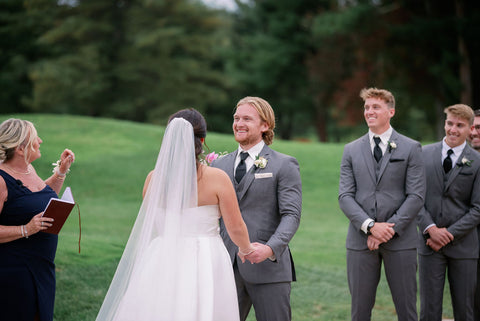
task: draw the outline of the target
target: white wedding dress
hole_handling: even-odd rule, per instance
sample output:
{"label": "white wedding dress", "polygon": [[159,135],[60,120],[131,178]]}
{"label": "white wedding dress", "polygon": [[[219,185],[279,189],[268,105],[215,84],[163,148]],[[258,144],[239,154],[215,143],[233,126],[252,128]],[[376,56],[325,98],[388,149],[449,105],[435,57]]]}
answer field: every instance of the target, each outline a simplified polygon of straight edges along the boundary
{"label": "white wedding dress", "polygon": [[227,251],[219,234],[219,223],[220,213],[218,205],[197,206],[197,187],[195,159],[193,147],[193,130],[191,124],[183,119],[175,118],[167,127],[157,163],[143,203],[110,287],[97,317],[96,321],[154,321],[158,320],[171,321],[239,321],[239,315],[236,290],[231,262]]}
{"label": "white wedding dress", "polygon": [[173,293],[166,293],[159,282],[165,281],[164,276],[158,277],[162,272],[164,261],[170,258],[165,257],[166,251],[162,237],[158,237],[151,242],[133,273],[130,283],[117,311],[114,320],[130,321],[135,320],[160,320],[211,321],[216,320],[220,321],[239,320],[239,316],[236,292],[232,267],[228,254],[219,233],[218,221],[221,216],[217,205],[211,205],[194,208],[184,211],[181,235],[178,246],[178,268],[171,277],[171,281],[176,284]]}

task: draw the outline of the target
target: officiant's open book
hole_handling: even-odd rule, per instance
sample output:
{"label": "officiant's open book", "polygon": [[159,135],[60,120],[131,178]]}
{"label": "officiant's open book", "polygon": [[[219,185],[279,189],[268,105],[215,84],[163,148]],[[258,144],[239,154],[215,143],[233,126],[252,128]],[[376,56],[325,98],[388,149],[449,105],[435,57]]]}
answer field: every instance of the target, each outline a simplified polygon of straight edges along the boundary
{"label": "officiant's open book", "polygon": [[53,225],[47,229],[42,231],[48,233],[57,234],[59,233],[69,215],[75,204],[72,193],[70,187],[66,187],[65,191],[60,199],[56,198],[51,198],[44,212],[43,216],[53,218],[54,220]]}

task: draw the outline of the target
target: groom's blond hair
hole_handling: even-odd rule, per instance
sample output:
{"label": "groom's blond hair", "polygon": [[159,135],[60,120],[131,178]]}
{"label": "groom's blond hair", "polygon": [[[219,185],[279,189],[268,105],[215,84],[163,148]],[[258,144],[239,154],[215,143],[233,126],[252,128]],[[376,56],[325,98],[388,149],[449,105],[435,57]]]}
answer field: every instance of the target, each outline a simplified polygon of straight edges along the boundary
{"label": "groom's blond hair", "polygon": [[273,109],[267,101],[259,97],[252,97],[248,96],[243,98],[236,104],[236,108],[243,104],[248,104],[255,108],[259,115],[262,121],[264,121],[268,126],[268,130],[262,133],[262,137],[266,145],[272,144],[274,136],[275,120],[275,115]]}

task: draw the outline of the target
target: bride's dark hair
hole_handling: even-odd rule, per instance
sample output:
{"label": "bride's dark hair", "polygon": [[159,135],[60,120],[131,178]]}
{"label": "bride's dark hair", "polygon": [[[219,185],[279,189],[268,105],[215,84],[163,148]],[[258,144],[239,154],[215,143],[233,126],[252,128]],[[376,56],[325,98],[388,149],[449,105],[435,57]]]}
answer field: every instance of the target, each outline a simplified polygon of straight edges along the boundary
{"label": "bride's dark hair", "polygon": [[206,137],[207,125],[205,120],[202,114],[193,108],[186,108],[188,109],[183,109],[173,114],[169,117],[168,123],[175,118],[182,118],[186,120],[192,124],[195,140],[194,138],[195,146],[195,153],[197,161],[199,160],[199,156],[203,150],[201,139]]}

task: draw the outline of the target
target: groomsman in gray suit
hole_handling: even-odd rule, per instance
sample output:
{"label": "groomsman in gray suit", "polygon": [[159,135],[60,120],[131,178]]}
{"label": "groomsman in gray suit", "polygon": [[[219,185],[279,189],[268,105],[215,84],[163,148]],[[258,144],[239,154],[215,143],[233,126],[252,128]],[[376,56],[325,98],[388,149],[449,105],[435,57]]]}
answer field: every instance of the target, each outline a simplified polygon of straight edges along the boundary
{"label": "groomsman in gray suit", "polygon": [[[480,109],[474,110],[475,116],[473,125],[474,127],[470,136],[470,143],[472,148],[479,152],[480,152]],[[477,284],[475,298],[474,309],[475,317],[475,321],[480,321],[480,264],[478,264],[477,269]],[[478,226],[477,229],[479,237],[480,242],[480,226]]]}
{"label": "groomsman in gray suit", "polygon": [[382,89],[370,88],[361,90],[360,96],[364,101],[364,116],[369,129],[368,133],[345,146],[340,168],[339,203],[341,209],[350,221],[346,242],[347,254],[347,273],[351,299],[351,320],[364,321],[370,320],[375,301],[376,291],[380,279],[382,260],[399,321],[400,320],[417,320],[416,300],[417,292],[416,274],[417,266],[417,240],[416,217],[423,205],[425,193],[425,176],[421,153],[421,144],[398,133],[391,127],[390,122],[395,113],[395,99],[391,92]]}
{"label": "groomsman in gray suit", "polygon": [[468,105],[458,104],[446,108],[445,137],[442,141],[423,147],[423,154],[427,178],[427,187],[425,205],[418,217],[419,235],[419,271],[421,310],[420,317],[421,321],[442,320],[442,306],[445,280],[447,275],[449,283],[455,320],[464,321],[474,320],[473,308],[477,274],[477,263],[479,255],[479,245],[477,226],[480,222],[480,155],[467,144],[466,140],[471,131],[474,117],[473,111]]}
{"label": "groomsman in gray suit", "polygon": [[480,109],[478,109],[474,111],[475,115],[473,127],[474,125],[474,127],[468,140],[472,148],[479,152],[480,152]]}
{"label": "groomsman in gray suit", "polygon": [[232,261],[236,281],[241,321],[246,319],[253,303],[257,321],[291,321],[290,293],[291,289],[291,282],[295,280],[295,269],[288,245],[298,228],[300,222],[302,198],[301,181],[298,162],[295,158],[275,151],[268,147],[272,142],[274,137],[275,117],[273,110],[267,101],[257,97],[246,97],[237,102],[233,124],[234,139],[239,143],[239,149],[216,160],[212,165],[223,170],[229,175],[236,190],[239,206],[244,220],[248,228],[250,238],[256,249],[253,253],[239,253],[255,264],[243,263],[236,258],[238,249],[230,239],[221,221],[221,234]]}

